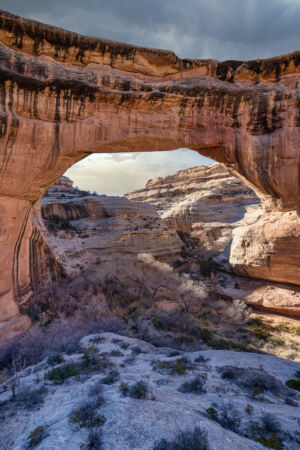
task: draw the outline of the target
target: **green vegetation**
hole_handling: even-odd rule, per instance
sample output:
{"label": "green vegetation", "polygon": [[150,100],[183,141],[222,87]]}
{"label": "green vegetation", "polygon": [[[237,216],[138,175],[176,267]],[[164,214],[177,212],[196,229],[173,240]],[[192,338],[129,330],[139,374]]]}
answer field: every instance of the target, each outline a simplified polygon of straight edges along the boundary
{"label": "green vegetation", "polygon": [[33,448],[35,447],[42,442],[42,440],[46,438],[48,435],[47,431],[48,425],[42,425],[44,426],[39,426],[34,429],[30,434],[27,439],[29,448]]}
{"label": "green vegetation", "polygon": [[287,386],[292,389],[299,391],[300,391],[300,380],[298,379],[290,379],[285,382],[286,386]]}
{"label": "green vegetation", "polygon": [[81,429],[83,427],[90,428],[103,426],[106,420],[105,416],[98,414],[96,410],[98,405],[93,403],[88,403],[83,405],[71,414],[69,420],[73,423],[78,424]]}
{"label": "green vegetation", "polygon": [[215,408],[211,407],[210,407],[206,409],[206,412],[207,416],[210,420],[217,421],[218,419],[218,412]]}
{"label": "green vegetation", "polygon": [[80,368],[75,364],[71,363],[69,364],[65,364],[59,367],[54,368],[45,373],[45,379],[51,380],[52,381],[56,384],[61,384],[66,380],[69,378],[74,376],[77,377],[80,375]]}
{"label": "green vegetation", "polygon": [[166,372],[169,374],[176,374],[181,376],[186,374],[187,371],[193,369],[193,364],[185,357],[180,357],[182,358],[178,358],[174,361],[175,360],[169,361],[165,361],[167,360],[160,361],[154,364],[153,369],[162,372]]}
{"label": "green vegetation", "polygon": [[141,380],[137,382],[129,388],[128,395],[133,398],[138,399],[146,399],[148,394],[149,390],[147,383]]}
{"label": "green vegetation", "polygon": [[261,443],[265,447],[277,450],[282,450],[283,448],[282,438],[279,436],[278,431],[269,431],[267,427],[263,424],[261,424],[257,421],[251,421],[247,433],[247,437],[255,441]]}

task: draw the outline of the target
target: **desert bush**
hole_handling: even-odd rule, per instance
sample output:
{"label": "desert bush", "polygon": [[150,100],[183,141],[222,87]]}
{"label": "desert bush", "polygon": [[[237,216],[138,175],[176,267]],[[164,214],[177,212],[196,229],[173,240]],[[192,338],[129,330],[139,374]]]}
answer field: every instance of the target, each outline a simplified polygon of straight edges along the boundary
{"label": "desert bush", "polygon": [[209,329],[205,328],[201,329],[199,328],[197,331],[197,336],[199,336],[202,341],[206,344],[210,345],[212,341],[213,337],[213,335],[211,331]]}
{"label": "desert bush", "polygon": [[[102,404],[104,404],[104,400],[102,396],[103,388],[102,382],[103,381],[99,380],[93,384],[89,389],[89,391],[88,393],[89,397],[97,397],[97,400],[99,404],[102,401]],[[100,397],[103,399],[101,400],[100,401]]]}
{"label": "desert bush", "polygon": [[286,397],[285,400],[285,404],[290,405],[288,406],[293,406],[297,407],[298,405],[297,401],[296,401],[290,397]]}
{"label": "desert bush", "polygon": [[285,384],[288,387],[295,390],[300,391],[300,380],[294,379],[290,379],[286,381]]}
{"label": "desert bush", "polygon": [[237,322],[244,322],[248,320],[251,313],[250,309],[245,302],[245,301],[238,299],[234,299],[230,305],[225,309],[226,314],[232,321]]}
{"label": "desert bush", "polygon": [[235,432],[238,432],[240,424],[240,417],[238,412],[231,403],[227,404],[221,404],[218,410],[213,407],[206,409],[206,413],[208,418],[219,423],[223,428],[228,429]]}
{"label": "desert bush", "polygon": [[119,388],[122,396],[124,397],[128,396],[129,391],[129,387],[128,383],[124,382],[121,382]]}
{"label": "desert bush", "polygon": [[208,450],[209,448],[207,437],[207,433],[197,426],[192,430],[188,429],[177,433],[172,441],[168,441],[164,439],[161,440],[154,445],[153,450]]}
{"label": "desert bush", "polygon": [[276,395],[283,394],[287,394],[287,390],[281,381],[278,380],[273,376],[269,374],[262,369],[246,368],[246,369],[229,366],[223,366],[218,369],[221,373],[222,378],[224,373],[226,379],[228,377],[236,384],[250,391],[252,394],[257,395],[263,392],[269,391]]}
{"label": "desert bush", "polygon": [[118,371],[116,370],[111,370],[106,377],[102,378],[101,382],[104,384],[110,385],[115,383],[115,382],[119,380],[120,376]]}
{"label": "desert bush", "polygon": [[204,357],[203,355],[199,355],[199,356],[195,358],[194,362],[197,363],[207,363],[205,362],[209,361],[209,359]]}
{"label": "desert bush", "polygon": [[265,430],[270,433],[275,432],[277,432],[276,433],[281,431],[281,427],[279,421],[275,415],[268,413],[266,413],[262,415],[260,419]]}
{"label": "desert bush", "polygon": [[260,443],[265,447],[270,448],[277,450],[283,450],[283,444],[282,439],[280,435],[280,427],[278,422],[276,418],[270,414],[265,415],[261,416],[259,421],[255,421],[251,420],[245,434],[249,438]]}
{"label": "desert bush", "polygon": [[245,412],[248,414],[252,414],[252,413],[254,409],[252,405],[248,403],[245,409]]}
{"label": "desert bush", "polygon": [[14,403],[18,406],[28,410],[34,409],[39,407],[43,405],[45,397],[47,393],[47,388],[44,386],[38,389],[30,389],[24,388],[18,392],[17,391],[16,399]]}
{"label": "desert bush", "polygon": [[142,380],[140,380],[130,387],[128,393],[129,396],[136,399],[146,399],[148,394],[149,390],[148,384]]}
{"label": "desert bush", "polygon": [[48,435],[47,428],[48,430],[48,425],[42,425],[44,426],[39,426],[34,429],[30,434],[27,439],[28,446],[29,448],[33,448],[40,444],[41,443],[43,439],[45,439]]}
{"label": "desert bush", "polygon": [[77,316],[67,319],[60,319],[56,320],[46,327],[35,324],[28,330],[18,336],[0,348],[0,371],[4,369],[9,370],[13,368],[13,364],[17,364],[19,369],[35,364],[54,353],[70,352],[74,353],[79,350],[79,342],[82,337],[92,334],[109,331],[113,332],[124,333],[124,325],[119,319],[110,317],[105,318],[93,319],[86,318],[82,316]]}
{"label": "desert bush", "polygon": [[180,357],[182,358],[178,358],[175,360],[167,361],[165,360],[154,363],[153,368],[153,370],[157,371],[164,374],[164,373],[172,375],[176,374],[179,375],[185,375],[187,371],[193,369],[193,364],[189,359],[185,357]]}
{"label": "desert bush", "polygon": [[71,377],[78,377],[80,374],[81,370],[80,365],[72,363],[68,363],[70,364],[65,364],[61,366],[54,368],[50,370],[45,373],[45,379],[51,380],[52,381],[56,384],[60,384],[64,383],[64,381]]}
{"label": "desert bush", "polygon": [[88,442],[84,450],[102,450],[103,447],[102,442],[102,432],[101,428],[91,429],[88,435]]}
{"label": "desert bush", "polygon": [[102,405],[102,397],[100,397],[100,400],[98,399],[83,403],[80,407],[73,411],[69,417],[70,422],[77,424],[80,428],[84,427],[86,428],[101,427],[105,423],[106,419],[103,415],[97,412],[98,408]]}
{"label": "desert bush", "polygon": [[116,357],[123,357],[124,355],[121,351],[117,350],[112,350],[109,354],[109,356]]}
{"label": "desert bush", "polygon": [[210,407],[206,409],[206,414],[209,419],[214,421],[218,421],[218,419],[219,415],[217,410],[213,407]]}
{"label": "desert bush", "polygon": [[179,387],[179,391],[183,393],[190,393],[199,394],[204,393],[206,392],[205,387],[205,381],[199,376],[197,376],[192,379],[186,381]]}
{"label": "desert bush", "polygon": [[221,378],[231,380],[235,378],[236,376],[236,372],[233,367],[228,367],[223,370],[221,374]]}
{"label": "desert bush", "polygon": [[54,366],[59,364],[65,361],[63,357],[60,353],[54,352],[48,356],[48,357],[47,361],[49,365]]}

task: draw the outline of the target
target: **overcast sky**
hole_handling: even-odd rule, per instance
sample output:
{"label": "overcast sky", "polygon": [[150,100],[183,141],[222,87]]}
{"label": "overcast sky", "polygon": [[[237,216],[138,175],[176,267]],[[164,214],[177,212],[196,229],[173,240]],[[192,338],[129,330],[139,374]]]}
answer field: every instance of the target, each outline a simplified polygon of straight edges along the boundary
{"label": "overcast sky", "polygon": [[[180,57],[228,59],[247,59],[262,58],[300,49],[300,0],[50,0],[0,0],[0,7],[13,13],[85,34],[126,42],[138,45],[174,50]],[[210,162],[196,153],[186,150],[178,150],[174,152],[155,152],[147,154],[107,155],[94,155],[74,166],[67,173],[79,187],[109,194],[120,194],[143,186],[148,178],[171,173],[182,168]]]}

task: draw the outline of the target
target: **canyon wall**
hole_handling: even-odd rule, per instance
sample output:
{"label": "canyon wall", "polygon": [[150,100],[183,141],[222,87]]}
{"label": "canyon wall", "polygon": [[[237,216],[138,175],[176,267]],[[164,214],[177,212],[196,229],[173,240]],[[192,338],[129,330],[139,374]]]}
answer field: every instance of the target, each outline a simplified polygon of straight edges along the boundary
{"label": "canyon wall", "polygon": [[[231,261],[237,272],[275,280],[280,272],[280,280],[300,284],[299,219],[300,191],[300,93],[298,85],[300,78],[300,51],[273,58],[245,62],[181,59],[169,51],[143,48],[96,38],[87,37],[18,17],[0,10],[0,207],[1,211],[0,264],[2,271],[0,283],[0,323],[3,331],[18,317],[18,305],[23,303],[34,287],[32,272],[35,255],[44,253],[42,239],[37,239],[34,223],[39,221],[39,200],[48,188],[74,163],[94,152],[106,152],[168,150],[187,147],[225,164],[228,170],[251,187],[262,200],[264,208],[257,235],[254,230],[245,229],[234,246]],[[291,256],[289,249],[296,249]]]}
{"label": "canyon wall", "polygon": [[146,201],[156,206],[159,214],[169,226],[179,231],[190,233],[198,241],[201,248],[210,256],[215,256],[224,251],[232,238],[233,230],[241,225],[241,221],[244,217],[247,210],[260,210],[260,203],[258,198],[252,190],[242,182],[232,175],[220,164],[214,164],[207,166],[200,166],[178,171],[172,175],[150,179],[146,184],[145,188],[126,194],[127,198],[137,201]]}

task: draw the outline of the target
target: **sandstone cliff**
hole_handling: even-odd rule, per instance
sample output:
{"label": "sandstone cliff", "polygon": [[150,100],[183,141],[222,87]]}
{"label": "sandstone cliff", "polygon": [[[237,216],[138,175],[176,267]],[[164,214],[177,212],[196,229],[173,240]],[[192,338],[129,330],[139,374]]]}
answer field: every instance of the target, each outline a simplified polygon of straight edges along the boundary
{"label": "sandstone cliff", "polygon": [[154,256],[164,259],[174,259],[180,252],[183,245],[175,230],[168,227],[164,220],[160,218],[154,207],[146,203],[134,202],[122,197],[91,196],[84,192],[72,189],[66,192],[64,188],[59,191],[59,184],[55,183],[55,189],[48,190],[48,195],[43,198],[41,212],[50,233],[45,235],[45,239],[51,250],[64,269],[67,275],[71,277],[82,274],[84,270],[91,272],[103,271],[103,263],[113,263],[118,256],[131,255],[137,255],[141,253],[150,253]]}
{"label": "sandstone cliff", "polygon": [[214,164],[210,166],[201,166],[179,171],[173,175],[162,178],[155,178],[148,181],[145,188],[125,195],[131,200],[146,201],[156,206],[161,217],[173,228],[179,231],[189,232],[198,239],[201,246],[214,256],[223,251],[231,240],[234,228],[240,225],[247,209],[251,205],[259,205],[259,200],[253,191],[239,180],[229,174],[227,170],[220,164]]}
{"label": "sandstone cliff", "polygon": [[[237,272],[252,274],[268,279],[276,279],[280,271],[282,280],[300,284],[300,253],[293,253],[293,258],[282,248],[298,248],[300,191],[299,150],[300,131],[299,106],[300,51],[273,58],[244,62],[240,61],[192,60],[178,58],[174,53],[163,50],[148,49],[101,39],[86,37],[0,11],[0,147],[0,209],[1,213],[0,264],[2,272],[0,286],[0,327],[6,321],[15,320],[18,314],[18,305],[25,301],[34,289],[33,254],[44,249],[41,241],[37,239],[35,224],[40,221],[39,200],[48,188],[72,164],[93,152],[106,152],[164,150],[187,147],[225,164],[232,174],[244,180],[262,199],[265,211],[257,228],[261,228],[271,213],[277,240],[260,261],[262,246],[250,240],[248,231],[238,237],[245,256],[241,265],[233,254],[232,262]],[[294,218],[286,233],[285,221],[290,219],[289,210]]]}

